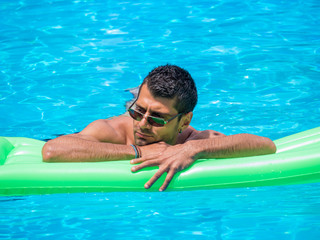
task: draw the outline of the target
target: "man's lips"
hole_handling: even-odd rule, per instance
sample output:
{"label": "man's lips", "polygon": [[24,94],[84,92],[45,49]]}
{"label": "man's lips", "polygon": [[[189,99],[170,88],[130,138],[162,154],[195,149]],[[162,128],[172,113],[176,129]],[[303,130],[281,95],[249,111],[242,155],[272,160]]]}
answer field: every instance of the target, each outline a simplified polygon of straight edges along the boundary
{"label": "man's lips", "polygon": [[138,132],[136,132],[136,133],[137,137],[142,138],[147,138],[152,136],[142,133]]}

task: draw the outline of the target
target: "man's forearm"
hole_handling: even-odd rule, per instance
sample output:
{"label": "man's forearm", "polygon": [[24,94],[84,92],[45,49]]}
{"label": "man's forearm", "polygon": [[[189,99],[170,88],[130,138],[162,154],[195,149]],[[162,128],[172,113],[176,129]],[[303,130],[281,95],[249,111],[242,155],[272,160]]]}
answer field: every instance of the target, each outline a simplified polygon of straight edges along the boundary
{"label": "man's forearm", "polygon": [[212,138],[213,139],[194,140],[188,141],[186,144],[188,151],[192,152],[194,159],[209,158],[228,158],[243,157],[261,155],[270,154],[275,153],[276,147],[272,141],[267,138],[249,134],[239,134],[235,135],[227,136]]}
{"label": "man's forearm", "polygon": [[50,141],[45,144],[42,150],[43,161],[48,162],[93,162],[104,161],[119,160],[130,159],[134,158],[135,154],[134,150],[131,146],[118,144],[106,143],[84,139],[78,137],[70,136],[63,136],[56,139]]}

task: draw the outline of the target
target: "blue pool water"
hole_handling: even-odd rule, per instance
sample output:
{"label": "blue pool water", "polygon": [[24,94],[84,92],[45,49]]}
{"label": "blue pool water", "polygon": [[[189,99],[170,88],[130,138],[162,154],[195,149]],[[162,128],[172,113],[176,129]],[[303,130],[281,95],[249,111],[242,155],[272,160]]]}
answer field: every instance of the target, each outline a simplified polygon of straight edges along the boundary
{"label": "blue pool water", "polygon": [[[137,86],[153,67],[168,63],[176,64],[187,69],[195,79],[199,93],[199,104],[195,110],[192,125],[200,130],[213,129],[228,134],[233,134],[245,132],[269,137],[274,139],[319,126],[320,108],[320,16],[320,5],[318,0],[295,1],[264,0],[260,1],[221,0],[217,1],[123,1],[81,0],[69,1],[51,0],[35,1],[29,0],[13,1],[6,0],[0,2],[0,113],[0,136],[20,136],[42,139],[54,138],[58,134],[67,134],[82,130],[91,121],[120,114],[125,111],[125,102],[131,99],[131,94],[125,90]],[[186,239],[320,239],[320,184],[305,185],[184,192],[70,194],[0,198],[0,239]]]}

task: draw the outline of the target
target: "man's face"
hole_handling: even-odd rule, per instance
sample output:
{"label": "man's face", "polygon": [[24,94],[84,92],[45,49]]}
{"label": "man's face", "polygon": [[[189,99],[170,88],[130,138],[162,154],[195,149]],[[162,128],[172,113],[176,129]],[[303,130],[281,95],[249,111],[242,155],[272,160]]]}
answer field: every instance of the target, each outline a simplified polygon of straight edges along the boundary
{"label": "man's face", "polygon": [[163,118],[167,120],[174,116],[178,114],[178,113],[174,106],[176,99],[170,99],[158,97],[154,97],[149,90],[145,83],[141,89],[139,97],[134,106],[134,108],[145,115],[141,121],[133,120],[133,127],[135,143],[140,146],[162,141],[172,145],[175,144],[179,129],[178,128],[179,126],[178,117],[174,119],[162,127],[158,127],[150,125],[147,120],[146,116],[152,116],[156,117]]}

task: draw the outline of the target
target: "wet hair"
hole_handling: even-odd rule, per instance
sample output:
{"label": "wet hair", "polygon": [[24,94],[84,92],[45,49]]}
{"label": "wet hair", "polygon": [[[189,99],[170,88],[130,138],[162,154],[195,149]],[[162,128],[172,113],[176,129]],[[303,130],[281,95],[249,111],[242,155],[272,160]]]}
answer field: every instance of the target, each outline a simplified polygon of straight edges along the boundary
{"label": "wet hair", "polygon": [[174,65],[167,64],[167,65],[157,67],[152,70],[147,76],[144,80],[141,86],[147,84],[148,89],[154,97],[159,97],[171,99],[176,99],[175,108],[179,113],[187,113],[192,112],[197,103],[197,90],[194,81],[189,72],[184,69]]}

